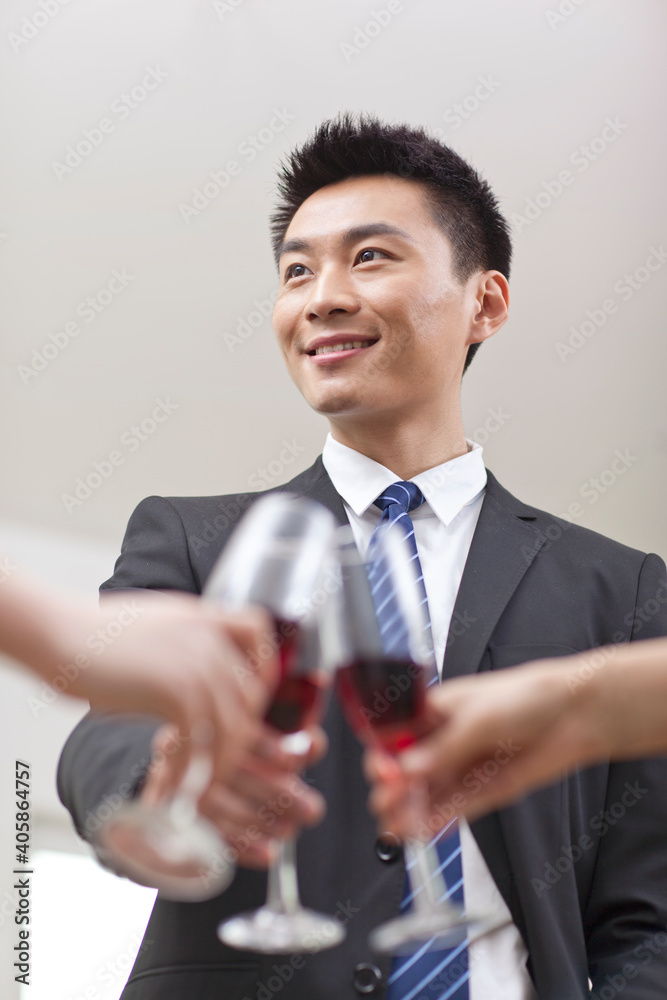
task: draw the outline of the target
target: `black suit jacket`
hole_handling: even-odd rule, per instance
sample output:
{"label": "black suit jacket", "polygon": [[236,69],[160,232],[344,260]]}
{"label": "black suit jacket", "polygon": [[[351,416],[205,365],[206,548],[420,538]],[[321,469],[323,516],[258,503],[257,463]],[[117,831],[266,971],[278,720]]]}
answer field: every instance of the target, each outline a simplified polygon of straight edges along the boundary
{"label": "black suit jacket", "polygon": [[[605,986],[629,1000],[663,1000],[667,991],[667,761],[660,759],[598,766],[578,773],[473,824],[472,830],[529,949],[529,966],[541,1000],[574,1000],[588,996],[587,976],[591,976],[596,994]],[[374,964],[383,975],[374,996],[383,996],[390,962],[371,955],[366,939],[371,928],[397,913],[404,879],[403,859],[383,860],[376,848],[376,830],[366,806],[368,790],[359,765],[362,751],[333,699],[325,722],[331,744],[327,755],[308,777],[325,794],[329,807],[324,823],[300,836],[298,855],[301,892],[306,905],[336,914],[347,925],[347,939],[341,946],[305,958],[266,957],[229,950],[217,941],[215,927],[226,915],[260,905],[265,895],[266,874],[241,869],[224,895],[199,905],[158,900],[122,1000],[267,1000],[279,993],[290,1000],[352,1000],[359,995],[354,972],[361,965]],[[532,659],[667,633],[665,566],[657,556],[645,555],[517,501],[489,474],[487,489],[456,603],[445,656],[445,676],[508,667]],[[115,572],[102,590],[144,588],[199,592],[237,519],[258,494],[202,498],[148,498],[132,514]],[[80,723],[65,746],[59,767],[58,790],[82,835],[89,839],[120,789],[122,795],[145,769],[155,723],[90,715]],[[320,460],[283,488],[319,500],[346,524],[342,503]]]}

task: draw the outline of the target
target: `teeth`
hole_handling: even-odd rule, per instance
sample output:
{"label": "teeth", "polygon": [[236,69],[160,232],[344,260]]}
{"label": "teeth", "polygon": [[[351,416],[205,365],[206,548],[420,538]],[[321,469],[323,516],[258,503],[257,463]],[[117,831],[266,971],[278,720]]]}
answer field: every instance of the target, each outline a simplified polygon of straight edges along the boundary
{"label": "teeth", "polygon": [[347,342],[339,344],[321,346],[315,349],[315,355],[318,355],[339,352],[352,349],[358,349],[370,346],[370,343],[365,341],[356,341],[354,342]]}

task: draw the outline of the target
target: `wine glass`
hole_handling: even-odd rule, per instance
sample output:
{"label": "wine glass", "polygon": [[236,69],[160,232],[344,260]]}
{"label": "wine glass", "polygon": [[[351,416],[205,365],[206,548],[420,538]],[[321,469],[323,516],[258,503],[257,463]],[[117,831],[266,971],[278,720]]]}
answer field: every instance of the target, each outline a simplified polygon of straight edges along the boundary
{"label": "wine glass", "polygon": [[230,859],[227,846],[214,825],[199,814],[197,806],[199,798],[209,784],[213,764],[208,749],[211,740],[210,724],[206,719],[194,724],[190,734],[193,749],[183,777],[176,792],[166,801],[149,808],[139,800],[123,804],[104,824],[98,833],[98,841],[117,863],[123,872],[140,884],[157,888],[160,896],[166,899],[184,901],[200,901],[219,895],[232,881],[236,868]]}
{"label": "wine glass", "polygon": [[[372,539],[372,557],[392,595],[394,620],[402,619],[403,627],[390,653],[382,639],[368,577],[369,568],[363,562],[348,528],[338,529],[342,577],[341,600],[341,665],[336,674],[336,689],[353,732],[365,743],[377,746],[394,755],[412,745],[426,730],[426,687],[438,680],[426,606],[422,602],[414,558],[399,527],[390,524]],[[369,944],[379,953],[410,953],[418,943],[435,939],[430,947],[441,948],[458,944],[473,930],[475,939],[492,928],[486,918],[467,915],[463,908],[447,900],[448,892],[436,846],[428,825],[427,792],[423,782],[414,779],[407,793],[413,833],[404,846],[413,904],[411,911],[374,929]]]}
{"label": "wine glass", "polygon": [[[252,604],[261,605],[272,615],[275,626],[270,652],[279,652],[280,678],[264,720],[284,735],[285,748],[295,753],[306,753],[311,742],[305,730],[321,717],[324,691],[334,665],[327,653],[326,624],[331,621],[332,605],[323,586],[325,575],[332,567],[335,520],[325,508],[311,500],[279,492],[259,499],[240,522],[213,571],[205,590],[206,596],[219,599],[230,609]],[[231,947],[268,953],[314,952],[339,944],[346,932],[332,917],[304,908],[299,899],[294,838],[276,839],[274,859],[268,870],[267,902],[256,911],[239,914],[222,923],[217,930],[222,941]]]}

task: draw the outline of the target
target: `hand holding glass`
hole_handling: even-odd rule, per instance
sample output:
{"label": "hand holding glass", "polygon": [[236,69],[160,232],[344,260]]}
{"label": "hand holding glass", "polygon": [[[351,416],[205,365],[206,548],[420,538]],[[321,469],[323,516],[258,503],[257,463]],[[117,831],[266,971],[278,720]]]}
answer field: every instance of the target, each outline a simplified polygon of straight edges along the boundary
{"label": "hand holding glass", "polygon": [[[426,608],[421,602],[414,559],[399,527],[391,526],[376,539],[373,558],[382,560],[382,572],[405,626],[397,650],[385,652],[365,566],[347,529],[340,529],[340,553],[342,566],[341,667],[336,674],[336,687],[350,725],[361,740],[395,754],[413,744],[424,732],[427,685],[438,680]],[[445,947],[462,942],[471,926],[480,931],[480,920],[467,917],[463,909],[448,900],[449,893],[427,820],[426,790],[414,781],[409,792],[414,834],[405,844],[406,865],[412,893],[413,910],[375,929],[369,943],[378,952],[393,954],[412,950],[417,944],[434,938],[433,947]]]}
{"label": "hand holding glass", "polygon": [[[317,603],[317,594],[326,594],[321,585],[325,570],[332,557],[335,523],[330,512],[315,502],[280,492],[258,500],[240,522],[214,570],[205,591],[208,596],[221,600],[230,610],[250,604],[260,604],[272,614],[275,622],[275,645],[280,658],[280,680],[264,720],[285,735],[286,744],[296,753],[307,751],[309,739],[304,730],[320,718],[329,668],[323,638],[332,602]],[[217,931],[222,941],[232,947],[269,953],[313,952],[336,945],[345,937],[342,927],[331,917],[303,908],[299,898],[293,838],[275,841],[277,860],[269,867],[267,903],[258,910],[238,915],[221,924]]]}
{"label": "hand holding glass", "polygon": [[203,722],[195,725],[190,735],[193,750],[180,786],[170,799],[153,807],[146,806],[140,799],[121,805],[117,812],[106,821],[98,834],[99,841],[126,874],[141,884],[157,888],[160,896],[170,900],[201,901],[218,895],[232,882],[236,867],[229,859],[226,844],[212,824],[198,813],[197,802],[211,780],[212,764],[207,748],[211,734],[206,731],[208,725]]}

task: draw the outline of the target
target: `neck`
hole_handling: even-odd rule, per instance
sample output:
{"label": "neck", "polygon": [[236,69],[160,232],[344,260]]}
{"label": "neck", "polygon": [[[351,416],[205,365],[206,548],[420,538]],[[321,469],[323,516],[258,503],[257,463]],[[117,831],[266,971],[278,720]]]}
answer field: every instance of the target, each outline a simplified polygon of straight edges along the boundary
{"label": "neck", "polygon": [[340,418],[330,419],[332,437],[339,442],[363,454],[389,469],[403,480],[408,480],[426,470],[467,453],[468,447],[466,443],[460,411],[454,413],[434,426],[433,422],[420,419],[416,416],[407,423],[404,418],[393,420],[384,416],[379,419],[377,415],[364,419],[356,415],[352,418]]}

